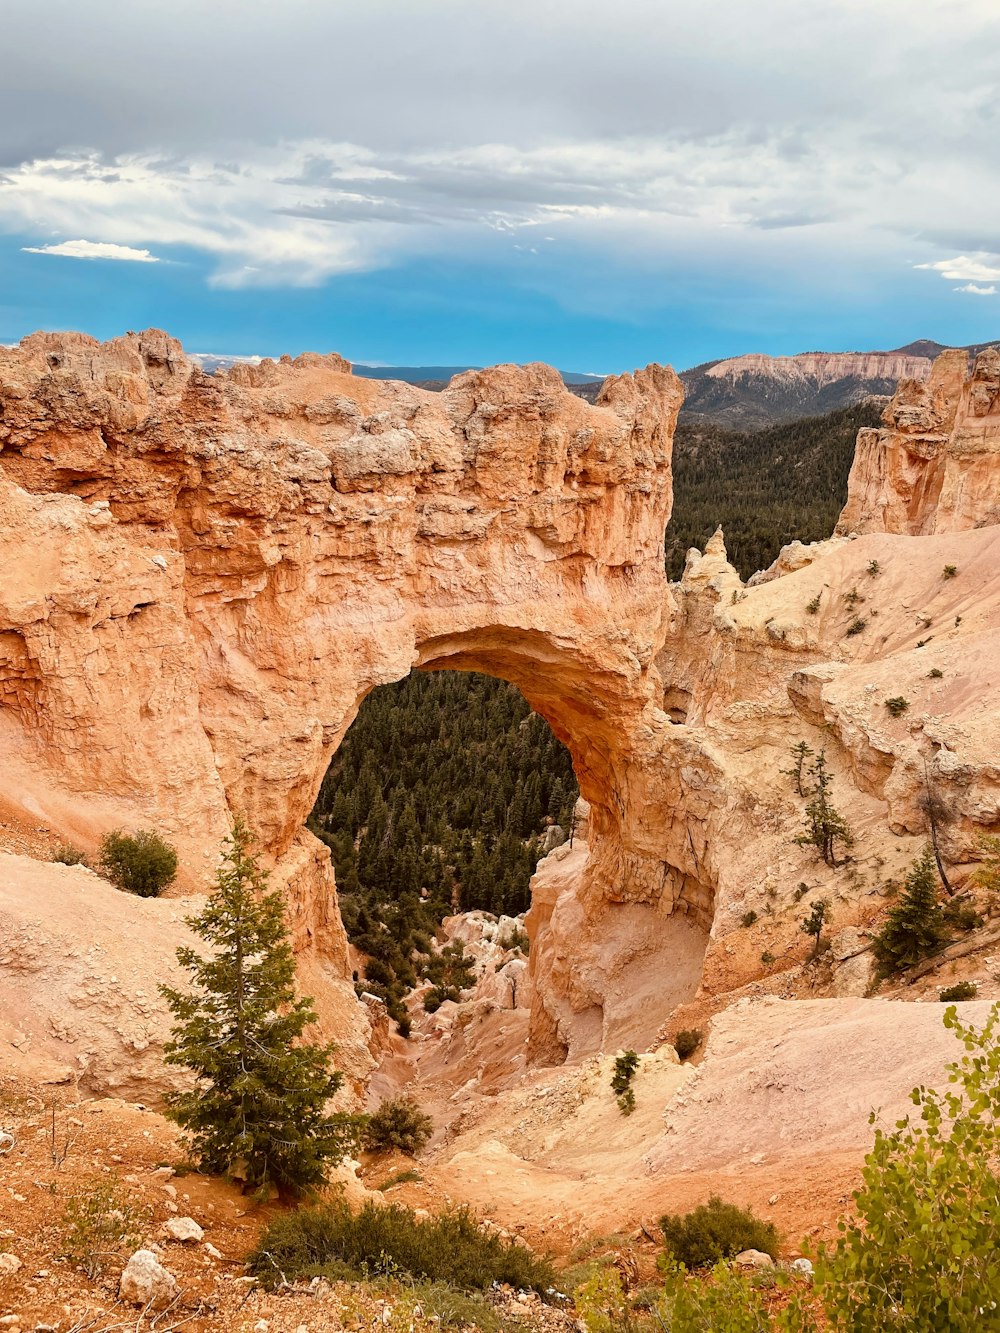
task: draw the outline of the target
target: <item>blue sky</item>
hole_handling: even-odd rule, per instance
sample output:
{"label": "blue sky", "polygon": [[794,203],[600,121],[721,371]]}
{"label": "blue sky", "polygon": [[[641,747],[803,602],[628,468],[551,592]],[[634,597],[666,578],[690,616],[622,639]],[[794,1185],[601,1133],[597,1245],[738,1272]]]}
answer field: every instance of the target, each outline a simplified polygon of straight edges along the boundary
{"label": "blue sky", "polygon": [[564,368],[606,373],[659,359],[681,367],[740,352],[893,347],[921,336],[958,344],[1000,337],[1000,7],[993,0],[835,1],[810,9],[788,0],[705,0],[697,5],[655,0],[530,0],[472,6],[452,0],[371,0],[363,7],[303,0],[171,4],[50,1],[44,8],[16,1],[5,7],[5,45],[13,74],[0,89],[0,341],[10,342],[37,328],[79,328],[103,338],[152,325],[167,328],[192,351],[243,354],[336,350],[355,360],[426,365],[545,359]]}

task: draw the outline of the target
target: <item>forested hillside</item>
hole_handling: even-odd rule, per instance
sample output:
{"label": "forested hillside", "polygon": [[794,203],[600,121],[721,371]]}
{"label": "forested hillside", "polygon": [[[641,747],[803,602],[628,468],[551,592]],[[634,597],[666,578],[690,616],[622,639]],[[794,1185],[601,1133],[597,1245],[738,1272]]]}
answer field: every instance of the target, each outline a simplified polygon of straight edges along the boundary
{"label": "forested hillside", "polygon": [[[402,994],[422,976],[430,976],[440,997],[462,981],[462,960],[434,958],[429,936],[445,914],[478,908],[515,915],[529,906],[528,885],[550,822],[566,828],[577,793],[569,755],[512,684],[480,675],[445,672],[421,674],[374,691],[365,701],[323,781],[309,825],[331,848],[345,923],[354,944],[368,956],[363,987],[382,996],[405,1029]],[[748,434],[681,420],[674,442],[675,505],[666,536],[667,575],[679,578],[687,547],[703,545],[720,522],[724,527],[730,558],[744,577],[767,565],[791,539],[815,540],[830,535],[844,500],[857,429],[878,423],[879,406],[862,405]]]}
{"label": "forested hillside", "polygon": [[674,439],[674,509],[666,534],[666,569],[671,580],[680,578],[686,552],[692,545],[702,549],[720,522],[723,526],[729,558],[744,579],[771,563],[782,546],[795,539],[814,542],[831,534],[844,502],[857,431],[862,427],[879,425],[881,405],[869,401],[822,416],[810,417],[752,432],[731,431],[708,423],[688,421],[682,413]]}

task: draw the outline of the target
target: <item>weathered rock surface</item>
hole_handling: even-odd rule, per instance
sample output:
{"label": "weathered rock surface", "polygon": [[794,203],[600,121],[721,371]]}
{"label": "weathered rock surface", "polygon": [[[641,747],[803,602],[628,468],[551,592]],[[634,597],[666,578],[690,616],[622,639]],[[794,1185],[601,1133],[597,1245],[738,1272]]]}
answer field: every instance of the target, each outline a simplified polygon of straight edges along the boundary
{"label": "weathered rock surface", "polygon": [[891,532],[917,535],[959,531],[1000,523],[1000,348],[993,347],[979,353],[970,374],[967,353],[957,350],[944,352],[934,363],[929,379],[904,381],[884,414],[883,428],[860,431],[850,479],[848,499],[837,528],[843,533]]}
{"label": "weathered rock surface", "polygon": [[[463,1016],[443,1006],[434,1022],[459,1034],[475,1071],[485,1070],[468,1035],[499,1007],[511,1043],[530,995],[530,1054],[548,1061],[651,1039],[670,1009],[696,994],[731,991],[760,976],[762,956],[806,947],[795,917],[796,885],[845,900],[905,866],[923,840],[928,783],[955,814],[943,837],[952,863],[970,859],[976,833],[1000,826],[1000,719],[994,678],[1000,645],[1000,527],[985,527],[995,486],[996,365],[985,352],[968,382],[949,353],[924,390],[904,385],[887,415],[886,458],[899,440],[929,442],[926,478],[905,498],[901,464],[873,491],[872,448],[860,448],[844,524],[881,530],[786,553],[765,583],[744,588],[717,533],[672,587],[663,582],[662,532],[671,507],[670,444],[681,392],[673,372],[656,367],[606,382],[594,407],[567,393],[555,373],[542,365],[460,375],[442,394],[352,377],[342,359],[307,356],[206,377],[166,335],[152,332],[101,345],[79,335],[37,335],[0,355],[0,796],[90,851],[110,826],[156,825],[182,850],[181,894],[206,888],[231,813],[247,815],[290,907],[302,980],[357,1084],[368,1073],[369,1010],[355,999],[328,854],[302,827],[324,770],[368,690],[418,669],[480,669],[513,681],[569,747],[589,813],[583,826],[539,866],[528,925],[532,940],[527,976],[503,975]],[[857,839],[849,887],[795,842],[804,811],[782,771],[796,740],[826,748],[837,802],[849,811]],[[86,885],[95,918],[78,924],[82,952],[92,932],[126,928],[134,908]],[[21,968],[23,1022],[51,1013],[42,996],[52,977]],[[166,975],[176,944],[167,934],[145,956],[151,980]],[[30,936],[42,923],[16,894],[7,929]],[[751,949],[733,943],[748,907],[758,914]],[[91,1017],[106,1032],[122,1022],[101,996]],[[902,694],[909,709],[894,719],[884,701]],[[150,1024],[150,1061],[163,1031]]]}
{"label": "weathered rock surface", "polygon": [[657,367],[607,381],[594,408],[571,395],[547,366],[501,367],[460,376],[442,394],[352,377],[341,357],[302,356],[207,377],[167,335],[153,331],[101,345],[82,335],[38,334],[0,353],[0,740],[4,753],[3,794],[91,851],[108,827],[153,824],[181,849],[180,893],[207,887],[229,816],[241,811],[260,835],[276,883],[288,896],[304,988],[316,996],[327,1031],[339,1036],[367,1027],[352,990],[328,855],[302,828],[328,760],[368,691],[417,667],[481,669],[513,680],[571,749],[592,812],[592,853],[586,871],[588,901],[676,900],[708,915],[707,902],[666,866],[644,810],[658,784],[650,763],[669,724],[658,711],[649,666],[663,623],[662,533],[671,504],[670,440],[682,393],[673,372]]}
{"label": "weathered rock surface", "polygon": [[120,1298],[130,1305],[147,1307],[153,1312],[166,1310],[178,1298],[179,1290],[176,1280],[168,1270],[161,1265],[152,1251],[141,1248],[131,1256],[121,1275],[119,1289]]}

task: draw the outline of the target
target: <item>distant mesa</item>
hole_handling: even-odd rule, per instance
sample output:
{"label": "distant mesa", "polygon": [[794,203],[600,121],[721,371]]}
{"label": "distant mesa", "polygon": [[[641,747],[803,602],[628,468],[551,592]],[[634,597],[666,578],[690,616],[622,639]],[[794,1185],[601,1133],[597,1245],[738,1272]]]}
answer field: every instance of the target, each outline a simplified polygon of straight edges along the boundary
{"label": "distant mesa", "polygon": [[[690,419],[702,418],[735,430],[753,430],[807,416],[822,415],[873,398],[889,401],[901,380],[927,381],[935,358],[947,348],[938,342],[922,339],[889,351],[832,353],[812,351],[785,357],[750,354],[701,364],[679,374],[685,388],[684,416]],[[992,344],[983,344],[960,349],[975,354]]]}

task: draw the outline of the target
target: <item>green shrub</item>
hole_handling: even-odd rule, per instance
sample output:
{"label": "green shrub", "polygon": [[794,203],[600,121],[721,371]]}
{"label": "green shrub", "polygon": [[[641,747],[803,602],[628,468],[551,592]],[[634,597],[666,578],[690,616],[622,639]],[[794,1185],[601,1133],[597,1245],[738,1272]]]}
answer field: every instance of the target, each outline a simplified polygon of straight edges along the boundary
{"label": "green shrub", "polygon": [[869,563],[867,567],[867,572],[871,577],[875,577],[879,575],[881,571],[881,567],[878,561],[873,559]]}
{"label": "green shrub", "polygon": [[773,1224],[758,1218],[751,1212],[712,1196],[706,1205],[701,1205],[686,1215],[666,1215],[659,1221],[669,1255],[687,1268],[707,1267],[748,1249],[756,1249],[776,1258],[778,1250],[778,1234]]}
{"label": "green shrub", "polygon": [[928,677],[932,679],[940,679],[943,677],[943,673],[941,669],[934,667],[928,673]]}
{"label": "green shrub", "polygon": [[966,897],[948,899],[943,905],[941,911],[942,919],[949,927],[964,932],[979,928],[983,925],[983,919],[977,910],[973,901]]}
{"label": "green shrub", "polygon": [[401,1096],[383,1102],[368,1119],[364,1134],[364,1146],[370,1151],[384,1151],[397,1150],[413,1156],[427,1144],[433,1132],[433,1121],[411,1098]]}
{"label": "green shrub", "polygon": [[751,909],[744,913],[741,919],[741,925],[745,928],[750,928],[758,921],[758,915],[755,910]]}
{"label": "green shrub", "polygon": [[554,1285],[554,1273],[548,1261],[536,1256],[520,1242],[486,1230],[466,1207],[419,1220],[410,1208],[368,1202],[354,1215],[343,1199],[313,1207],[302,1208],[275,1218],[265,1229],[250,1260],[250,1270],[266,1287],[277,1287],[285,1279],[332,1274],[342,1276],[345,1269],[357,1277],[373,1272],[399,1272],[464,1289],[486,1289],[496,1282],[544,1293]]}
{"label": "green shrub", "polygon": [[947,579],[954,578],[957,573],[957,566],[950,564],[946,564],[943,569],[943,577]]}
{"label": "green shrub", "polygon": [[153,830],[139,829],[130,835],[114,829],[101,840],[101,867],[105,875],[116,887],[141,897],[157,897],[174,881],[178,864],[176,851]]}
{"label": "green shrub", "polygon": [[806,609],[809,614],[815,614],[820,610],[821,594],[817,594],[806,604]]}
{"label": "green shrub", "polygon": [[702,1043],[704,1035],[702,1029],[683,1029],[677,1033],[673,1043],[675,1051],[681,1060],[689,1058],[698,1048]]}
{"label": "green shrub", "polygon": [[99,1176],[86,1183],[84,1190],[68,1197],[63,1219],[65,1230],[64,1256],[91,1280],[99,1279],[111,1265],[120,1266],[128,1252],[135,1249],[149,1220],[148,1211],[134,1207],[116,1182]]}
{"label": "green shrub", "polygon": [[978,990],[976,983],[966,980],[945,988],[940,991],[938,999],[943,1002],[952,1002],[970,1000],[976,997]]}
{"label": "green shrub", "polygon": [[900,696],[896,696],[885,700],[885,706],[887,710],[893,718],[897,718],[903,715],[909,708],[909,701],[904,697]]}
{"label": "green shrub", "polygon": [[1000,1290],[1000,1211],[997,1207],[996,1161],[1000,1148],[1000,1006],[994,1005],[982,1030],[963,1025],[952,1007],[943,1018],[967,1052],[948,1068],[950,1088],[942,1094],[922,1086],[910,1092],[917,1113],[901,1120],[891,1133],[875,1127],[875,1143],[865,1160],[862,1188],[854,1195],[854,1217],[842,1225],[842,1237],[831,1251],[822,1247],[815,1265],[816,1285],[830,1328],[850,1331],[980,1333],[998,1328],[997,1294]]}
{"label": "green shrub", "polygon": [[52,862],[68,866],[87,865],[86,855],[83,851],[72,844],[66,843],[56,848],[52,855]]}
{"label": "green shrub", "polygon": [[844,597],[845,604],[851,609],[854,609],[863,599],[855,587],[850,590]]}
{"label": "green shrub", "polygon": [[422,1174],[416,1169],[407,1169],[393,1174],[376,1187],[381,1192],[385,1192],[401,1184],[422,1182],[423,1178]]}
{"label": "green shrub", "polygon": [[763,965],[768,966],[773,965],[776,961],[775,955],[768,950],[761,953],[760,959]]}
{"label": "green shrub", "polygon": [[847,636],[855,636],[863,632],[867,625],[867,620],[856,616],[848,626],[846,632]]}
{"label": "green shrub", "polygon": [[397,1020],[397,1033],[405,1039],[410,1038],[412,1027],[412,1021],[408,1013],[404,1012]]}
{"label": "green shrub", "polygon": [[611,1081],[611,1087],[617,1098],[619,1107],[623,1115],[630,1115],[635,1108],[635,1097],[631,1082],[639,1064],[638,1055],[634,1050],[628,1050],[616,1058],[614,1070]]}

